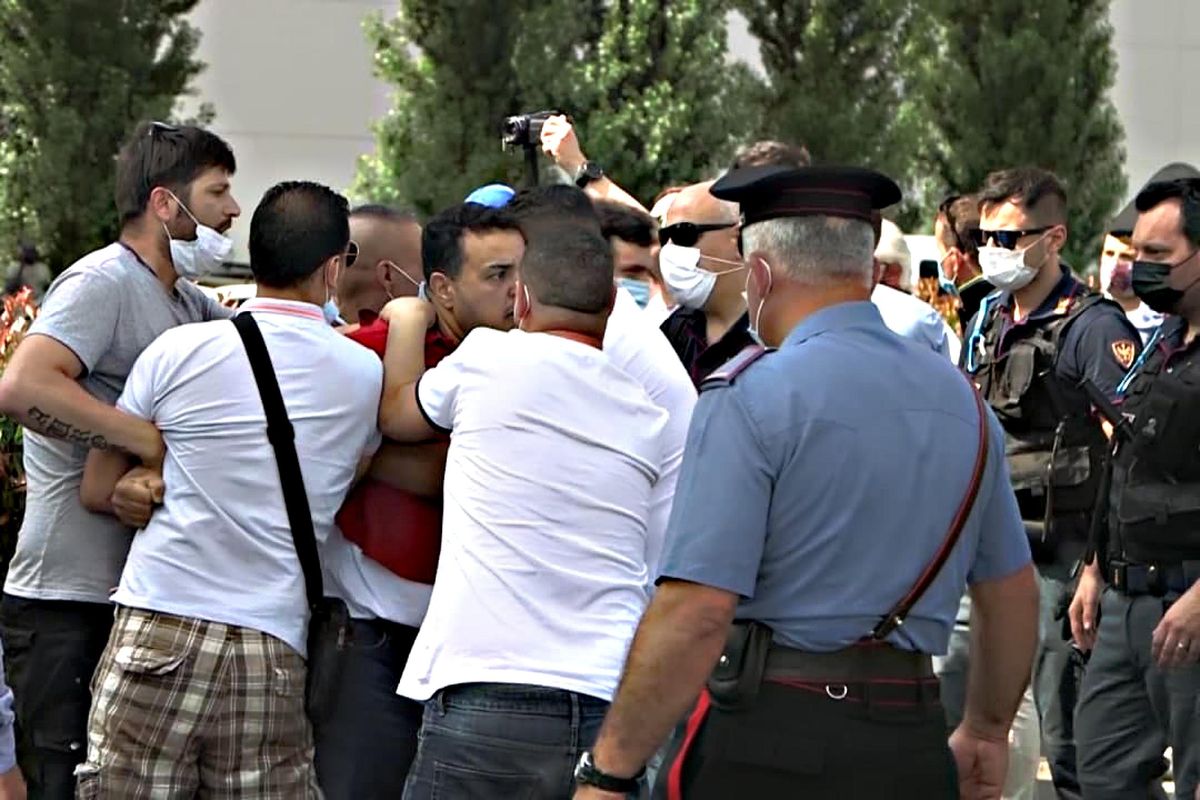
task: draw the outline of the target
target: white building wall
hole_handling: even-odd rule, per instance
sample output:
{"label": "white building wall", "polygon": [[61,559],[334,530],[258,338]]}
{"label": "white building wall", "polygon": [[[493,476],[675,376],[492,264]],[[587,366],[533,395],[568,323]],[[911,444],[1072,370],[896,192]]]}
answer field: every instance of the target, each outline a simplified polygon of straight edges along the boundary
{"label": "white building wall", "polygon": [[1110,16],[1114,29],[1118,63],[1118,75],[1113,97],[1126,132],[1128,192],[1132,197],[1154,172],[1174,160],[1200,166],[1200,84],[1195,78],[1200,62],[1200,0],[1113,0]]}
{"label": "white building wall", "polygon": [[322,182],[342,192],[352,184],[358,157],[375,149],[370,124],[386,112],[391,102],[388,87],[372,75],[372,54],[364,36],[363,22],[371,12],[380,11],[389,16],[396,12],[398,0],[201,0],[191,17],[202,33],[198,56],[208,66],[196,81],[197,96],[184,104],[185,116],[201,101],[212,102],[217,113],[212,129],[230,143],[239,164],[232,189],[244,212],[229,234],[236,241],[232,260],[247,263],[246,243],[251,214],[265,190],[281,180],[306,179]]}

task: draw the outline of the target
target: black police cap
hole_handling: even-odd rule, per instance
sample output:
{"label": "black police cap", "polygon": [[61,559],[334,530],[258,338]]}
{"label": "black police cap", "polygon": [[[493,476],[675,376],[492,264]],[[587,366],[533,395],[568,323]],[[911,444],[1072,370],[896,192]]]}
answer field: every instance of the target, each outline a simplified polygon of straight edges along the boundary
{"label": "black police cap", "polygon": [[872,221],[873,212],[899,202],[903,194],[895,182],[881,173],[857,167],[817,166],[798,168],[775,166],[764,166],[733,170],[715,183],[709,190],[716,198],[739,203],[743,226],[781,217],[814,216],[830,216]]}
{"label": "black police cap", "polygon": [[1181,180],[1200,179],[1200,171],[1189,164],[1177,162],[1168,165],[1157,171],[1147,182],[1139,192],[1137,196],[1126,205],[1108,225],[1108,234],[1119,237],[1129,236],[1133,231],[1139,213],[1138,198],[1157,184],[1170,183]]}

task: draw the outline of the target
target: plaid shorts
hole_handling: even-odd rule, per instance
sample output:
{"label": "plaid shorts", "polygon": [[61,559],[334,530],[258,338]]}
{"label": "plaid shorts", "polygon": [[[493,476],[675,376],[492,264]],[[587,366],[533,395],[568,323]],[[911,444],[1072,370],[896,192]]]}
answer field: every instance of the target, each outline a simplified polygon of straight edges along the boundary
{"label": "plaid shorts", "polygon": [[128,800],[195,797],[260,798],[264,800],[297,800],[322,797],[314,777],[312,732],[304,707],[305,663],[300,655],[279,639],[247,628],[117,606],[116,621],[92,683],[92,704],[89,717],[87,761],[78,768],[78,799],[117,798]]}

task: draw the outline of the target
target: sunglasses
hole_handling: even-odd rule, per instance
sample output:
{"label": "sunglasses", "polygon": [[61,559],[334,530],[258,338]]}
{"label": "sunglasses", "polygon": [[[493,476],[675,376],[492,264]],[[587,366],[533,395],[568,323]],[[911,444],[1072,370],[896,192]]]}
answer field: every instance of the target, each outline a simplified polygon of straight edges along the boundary
{"label": "sunglasses", "polygon": [[660,228],[658,234],[660,245],[666,245],[669,241],[683,247],[692,247],[704,233],[736,227],[738,223],[698,224],[687,222],[682,222]]}
{"label": "sunglasses", "polygon": [[972,237],[978,247],[986,246],[989,240],[995,240],[996,244],[1005,249],[1011,250],[1015,249],[1019,241],[1024,237],[1044,233],[1056,227],[1055,224],[1038,228],[1025,230],[997,230],[975,229],[971,231]]}
{"label": "sunglasses", "polygon": [[348,243],[345,254],[345,267],[349,268],[354,264],[359,254],[359,247],[355,241],[351,240]]}

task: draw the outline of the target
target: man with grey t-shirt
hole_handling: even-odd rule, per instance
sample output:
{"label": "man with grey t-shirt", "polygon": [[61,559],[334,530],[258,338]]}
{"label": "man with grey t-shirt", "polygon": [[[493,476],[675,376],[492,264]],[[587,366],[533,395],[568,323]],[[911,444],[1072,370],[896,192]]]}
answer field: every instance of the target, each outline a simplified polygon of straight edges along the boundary
{"label": "man with grey t-shirt", "polygon": [[33,798],[72,798],[75,793],[74,768],[83,759],[91,677],[108,638],[114,614],[108,596],[119,580],[133,532],[113,517],[85,511],[78,495],[88,449],[121,450],[153,469],[162,459],[161,439],[152,424],[120,414],[113,406],[137,357],[159,334],[178,325],[230,316],[189,281],[220,265],[231,244],[224,234],[240,211],[228,188],[236,164],[230,147],[214,134],[197,128],[144,123],[119,153],[115,197],[122,224],[119,241],[83,257],[51,284],[39,316],[0,381],[0,410],[25,425],[26,513],[0,603],[0,631],[19,724],[18,757]]}

